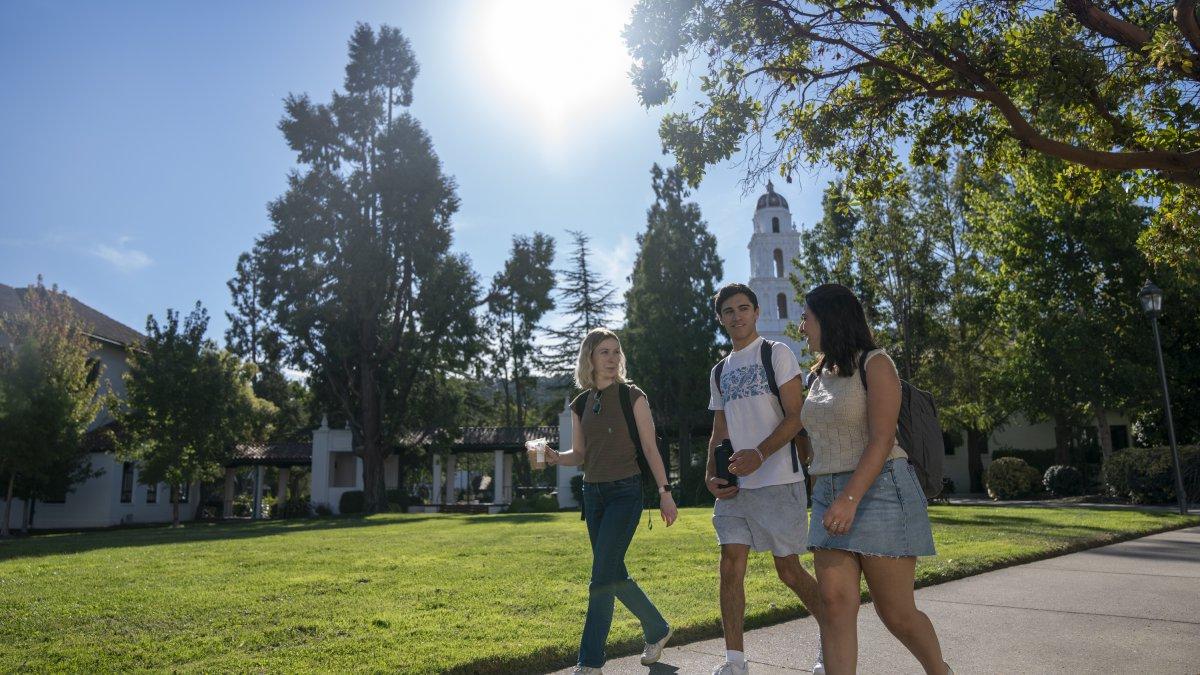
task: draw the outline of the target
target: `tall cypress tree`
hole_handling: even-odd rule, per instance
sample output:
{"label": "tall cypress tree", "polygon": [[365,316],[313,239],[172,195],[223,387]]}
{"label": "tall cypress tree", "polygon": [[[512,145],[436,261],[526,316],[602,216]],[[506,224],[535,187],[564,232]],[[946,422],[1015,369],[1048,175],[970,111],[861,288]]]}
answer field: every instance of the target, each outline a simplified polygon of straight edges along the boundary
{"label": "tall cypress tree", "polygon": [[716,342],[719,326],[711,304],[717,280],[723,276],[723,264],[716,250],[716,238],[709,232],[696,203],[685,201],[689,193],[675,168],[665,171],[655,164],[650,172],[656,201],[648,210],[646,230],[638,235],[639,248],[626,297],[627,314],[624,339],[630,375],[647,393],[659,423],[672,429],[678,438],[682,499],[689,502],[700,488],[703,471],[692,466],[691,430],[703,421],[709,397],[707,382],[709,372],[718,357]]}

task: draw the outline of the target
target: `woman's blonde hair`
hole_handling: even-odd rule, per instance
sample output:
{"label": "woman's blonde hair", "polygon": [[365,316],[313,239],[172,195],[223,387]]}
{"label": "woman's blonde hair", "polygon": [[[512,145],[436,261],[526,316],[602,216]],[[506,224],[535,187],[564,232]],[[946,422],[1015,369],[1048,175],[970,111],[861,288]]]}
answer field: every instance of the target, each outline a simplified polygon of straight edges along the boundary
{"label": "woman's blonde hair", "polygon": [[[577,387],[581,389],[589,389],[595,386],[592,359],[592,355],[597,346],[604,341],[610,338],[617,341],[620,347],[620,341],[618,337],[613,331],[603,328],[595,328],[589,332],[581,344],[575,371],[575,382]],[[616,382],[623,382],[627,380],[625,355],[623,349],[621,349]]]}

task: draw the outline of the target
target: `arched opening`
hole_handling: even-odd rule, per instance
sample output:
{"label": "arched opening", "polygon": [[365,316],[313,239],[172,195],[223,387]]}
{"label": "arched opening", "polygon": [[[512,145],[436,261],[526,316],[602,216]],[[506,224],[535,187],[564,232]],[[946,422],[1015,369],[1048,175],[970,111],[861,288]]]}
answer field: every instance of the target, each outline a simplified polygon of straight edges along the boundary
{"label": "arched opening", "polygon": [[772,233],[780,233],[780,222],[778,217],[772,217]]}
{"label": "arched opening", "polygon": [[783,255],[781,249],[775,249],[773,256],[775,267],[775,273],[777,278],[782,278],[784,274]]}
{"label": "arched opening", "polygon": [[778,318],[781,319],[788,319],[787,304],[787,299],[785,293],[779,293],[776,298],[777,302]]}

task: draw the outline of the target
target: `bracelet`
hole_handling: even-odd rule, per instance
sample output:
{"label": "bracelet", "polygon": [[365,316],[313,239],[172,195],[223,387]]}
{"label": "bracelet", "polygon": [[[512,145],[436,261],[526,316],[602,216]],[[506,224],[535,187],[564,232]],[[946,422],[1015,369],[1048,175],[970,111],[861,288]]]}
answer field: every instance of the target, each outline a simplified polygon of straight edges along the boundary
{"label": "bracelet", "polygon": [[755,446],[754,451],[759,454],[758,455],[760,459],[760,464],[766,463],[765,462],[765,458],[762,453],[761,450],[756,447]]}

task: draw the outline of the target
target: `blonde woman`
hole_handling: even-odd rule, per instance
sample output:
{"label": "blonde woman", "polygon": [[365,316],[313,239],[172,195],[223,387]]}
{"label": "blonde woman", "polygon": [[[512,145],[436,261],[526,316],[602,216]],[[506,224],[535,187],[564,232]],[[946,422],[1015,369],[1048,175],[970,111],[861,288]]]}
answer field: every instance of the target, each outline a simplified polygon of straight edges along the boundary
{"label": "blonde woman", "polygon": [[577,386],[584,390],[573,402],[572,449],[563,452],[548,449],[546,460],[551,464],[583,466],[584,513],[593,554],[588,607],[575,674],[600,673],[605,661],[605,643],[611,626],[615,598],[619,600],[640,620],[646,645],[641,661],[644,666],[657,662],[672,632],[662,615],[628,573],[624,560],[643,510],[641,454],[645,466],[658,488],[661,516],[668,527],[677,519],[677,510],[656,443],[654,425],[647,399],[643,391],[627,381],[625,359],[618,336],[610,330],[600,328],[590,331],[580,348],[575,377]]}

